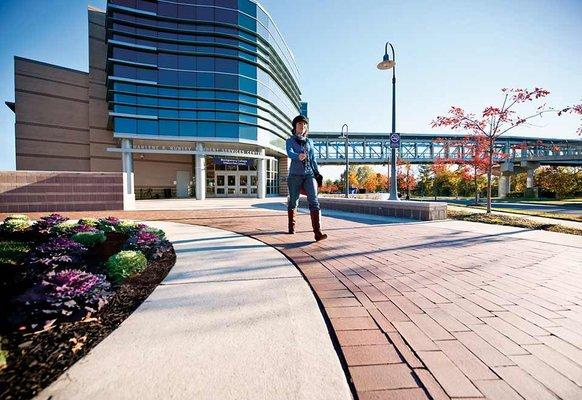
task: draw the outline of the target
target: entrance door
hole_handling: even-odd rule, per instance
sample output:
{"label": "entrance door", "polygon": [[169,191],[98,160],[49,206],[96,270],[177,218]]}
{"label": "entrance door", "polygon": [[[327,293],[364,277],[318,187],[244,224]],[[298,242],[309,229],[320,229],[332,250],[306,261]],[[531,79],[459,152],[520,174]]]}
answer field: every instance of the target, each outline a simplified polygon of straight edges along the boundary
{"label": "entrance door", "polygon": [[189,197],[189,193],[190,173],[189,171],[177,171],[176,184],[176,194],[178,198],[185,198]]}
{"label": "entrance door", "polygon": [[226,176],[226,192],[227,196],[235,196],[238,194],[237,175],[236,173],[228,173]]}
{"label": "entrance door", "polygon": [[225,196],[226,197],[232,197],[239,196],[243,197],[255,195],[257,194],[257,176],[256,172],[242,171],[227,171],[223,172],[216,172],[215,176],[216,178],[215,195],[219,197]]}

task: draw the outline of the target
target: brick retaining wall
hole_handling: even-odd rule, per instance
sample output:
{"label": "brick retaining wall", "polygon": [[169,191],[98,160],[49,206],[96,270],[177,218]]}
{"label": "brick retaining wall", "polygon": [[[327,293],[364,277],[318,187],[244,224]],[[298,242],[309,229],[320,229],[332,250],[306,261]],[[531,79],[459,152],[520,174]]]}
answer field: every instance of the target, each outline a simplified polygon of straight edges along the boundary
{"label": "brick retaining wall", "polygon": [[123,210],[123,182],[122,173],[76,172],[9,171],[8,171],[0,171],[0,212],[35,212],[109,210]]}
{"label": "brick retaining wall", "polygon": [[[447,204],[439,202],[403,201],[379,200],[365,200],[346,198],[321,198],[320,196],[319,201],[322,209],[330,209],[334,210],[383,216],[415,219],[425,221],[438,220],[442,220],[446,219],[446,212]],[[306,197],[300,197],[300,205],[307,208],[307,201]]]}

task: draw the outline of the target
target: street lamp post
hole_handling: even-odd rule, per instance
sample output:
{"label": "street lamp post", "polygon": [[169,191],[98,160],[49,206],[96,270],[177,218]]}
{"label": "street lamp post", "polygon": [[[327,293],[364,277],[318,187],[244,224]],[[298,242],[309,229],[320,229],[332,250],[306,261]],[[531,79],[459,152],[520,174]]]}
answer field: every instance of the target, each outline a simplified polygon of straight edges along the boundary
{"label": "street lamp post", "polygon": [[[392,80],[392,133],[396,134],[396,102],[395,98],[396,94],[395,59],[395,53],[394,48],[391,43],[387,42],[385,46],[385,53],[382,60],[376,67],[381,70],[385,70],[392,69],[393,73]],[[391,148],[391,160],[390,189],[389,200],[400,200],[398,197],[397,184],[396,161],[396,148]],[[392,61],[390,58],[388,51],[388,45],[390,45],[392,52]]]}
{"label": "street lamp post", "polygon": [[[349,196],[349,168],[348,147],[348,129],[349,129],[347,124],[343,124],[341,130],[342,135],[345,139],[345,173],[345,197],[348,198]],[[344,126],[345,128],[345,134],[344,131]]]}

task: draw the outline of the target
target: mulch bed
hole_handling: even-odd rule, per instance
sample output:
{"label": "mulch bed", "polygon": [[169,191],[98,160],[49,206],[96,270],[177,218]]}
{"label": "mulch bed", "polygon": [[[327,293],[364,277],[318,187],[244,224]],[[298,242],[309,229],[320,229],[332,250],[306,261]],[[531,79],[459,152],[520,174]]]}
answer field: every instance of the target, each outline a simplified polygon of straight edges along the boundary
{"label": "mulch bed", "polygon": [[61,323],[46,331],[28,334],[14,333],[3,335],[2,349],[8,351],[7,367],[0,372],[0,398],[5,400],[20,399],[30,399],[55,380],[72,365],[86,354],[114,330],[144,301],[166,276],[175,263],[176,258],[174,250],[171,248],[158,259],[149,262],[147,268],[140,274],[127,280],[119,286],[107,304],[93,316],[73,323]]}

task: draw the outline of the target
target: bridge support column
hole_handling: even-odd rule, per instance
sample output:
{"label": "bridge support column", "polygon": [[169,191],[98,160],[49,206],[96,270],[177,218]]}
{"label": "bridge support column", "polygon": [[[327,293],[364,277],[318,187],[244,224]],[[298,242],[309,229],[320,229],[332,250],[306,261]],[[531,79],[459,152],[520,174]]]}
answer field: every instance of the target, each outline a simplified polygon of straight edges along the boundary
{"label": "bridge support column", "polygon": [[540,166],[540,162],[534,162],[528,161],[526,162],[522,162],[522,167],[525,167],[527,172],[526,187],[524,197],[529,198],[538,198],[538,189],[534,185],[534,174],[535,170]]}
{"label": "bridge support column", "polygon": [[502,174],[499,176],[498,187],[498,197],[501,198],[506,198],[508,193],[510,192],[511,176],[512,175],[506,174]]}

